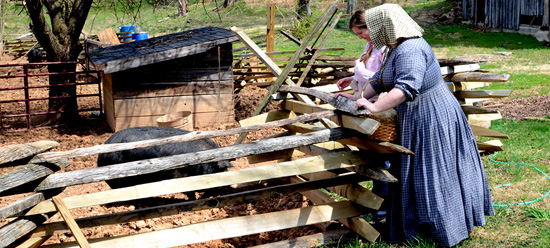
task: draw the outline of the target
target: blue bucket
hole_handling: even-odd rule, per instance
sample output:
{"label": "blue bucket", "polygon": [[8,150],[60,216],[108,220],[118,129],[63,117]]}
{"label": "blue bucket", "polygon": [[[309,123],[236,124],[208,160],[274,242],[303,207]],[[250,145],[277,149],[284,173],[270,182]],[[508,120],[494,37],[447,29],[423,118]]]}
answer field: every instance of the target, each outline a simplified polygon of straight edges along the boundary
{"label": "blue bucket", "polygon": [[148,33],[146,32],[139,32],[141,33],[136,33],[132,34],[132,38],[136,41],[138,41],[148,39]]}
{"label": "blue bucket", "polygon": [[[119,27],[120,32],[123,33],[127,32],[134,33],[135,31],[135,25],[124,25]],[[129,41],[133,39],[131,38],[125,38],[127,39],[123,39],[123,41]],[[132,36],[129,34],[127,35],[123,35],[126,36]]]}

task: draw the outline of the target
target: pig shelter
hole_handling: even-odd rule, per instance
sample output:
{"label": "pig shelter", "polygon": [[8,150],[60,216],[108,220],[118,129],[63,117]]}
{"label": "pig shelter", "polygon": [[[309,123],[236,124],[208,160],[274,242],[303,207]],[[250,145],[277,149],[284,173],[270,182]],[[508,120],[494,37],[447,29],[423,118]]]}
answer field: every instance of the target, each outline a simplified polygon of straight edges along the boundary
{"label": "pig shelter", "polygon": [[231,31],[213,27],[205,27],[129,43],[105,47],[86,52],[91,61],[96,68],[103,71],[102,76],[104,100],[104,111],[106,119],[113,131],[139,126],[156,126],[158,118],[164,115],[181,111],[190,111],[193,122],[193,128],[205,127],[211,125],[231,122],[234,118],[233,95],[232,42],[239,39]]}

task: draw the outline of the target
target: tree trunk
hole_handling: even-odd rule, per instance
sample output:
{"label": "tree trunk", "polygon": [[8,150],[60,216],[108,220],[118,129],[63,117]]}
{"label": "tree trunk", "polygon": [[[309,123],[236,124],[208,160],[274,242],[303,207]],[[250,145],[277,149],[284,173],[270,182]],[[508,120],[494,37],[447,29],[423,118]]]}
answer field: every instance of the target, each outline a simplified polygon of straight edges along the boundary
{"label": "tree trunk", "polygon": [[2,55],[4,51],[4,46],[3,37],[4,31],[5,15],[7,0],[0,0],[0,55]]}
{"label": "tree trunk", "polygon": [[348,0],[347,10],[347,14],[353,14],[357,6],[357,0]]}
{"label": "tree trunk", "polygon": [[188,9],[187,0],[177,0],[178,2],[178,11],[177,16],[183,16],[187,14],[188,13]]}
{"label": "tree trunk", "polygon": [[[35,36],[39,43],[46,53],[46,58],[48,62],[60,62],[77,61],[79,55],[83,48],[79,41],[79,37],[84,25],[92,3],[92,1],[80,0],[67,1],[27,0],[26,4],[32,25],[32,29]],[[49,94],[50,98],[48,112],[60,112],[48,115],[50,122],[58,121],[71,120],[78,116],[77,108],[75,77],[74,73],[66,75],[50,75],[49,80],[50,87]],[[76,72],[76,64],[48,65],[48,72]],[[48,13],[50,21],[46,19],[44,13]],[[51,21],[51,26],[47,23]]]}
{"label": "tree trunk", "polygon": [[312,15],[312,12],[310,6],[310,0],[299,0],[298,7],[298,19],[302,18],[303,17],[308,16],[308,17]]}

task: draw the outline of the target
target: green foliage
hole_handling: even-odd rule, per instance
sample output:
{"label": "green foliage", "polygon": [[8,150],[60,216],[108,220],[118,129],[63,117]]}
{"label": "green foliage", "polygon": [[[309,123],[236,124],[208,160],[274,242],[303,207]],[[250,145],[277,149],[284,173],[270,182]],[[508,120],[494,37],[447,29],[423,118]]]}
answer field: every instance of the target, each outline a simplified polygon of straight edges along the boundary
{"label": "green foliage", "polygon": [[306,35],[310,33],[312,29],[316,22],[313,17],[304,17],[298,20],[294,20],[291,25],[289,30],[290,30],[291,35],[298,39],[303,39]]}
{"label": "green foliage", "polygon": [[525,210],[526,217],[535,219],[537,221],[549,221],[550,219],[550,211],[548,210],[541,209],[529,207],[528,206]]}

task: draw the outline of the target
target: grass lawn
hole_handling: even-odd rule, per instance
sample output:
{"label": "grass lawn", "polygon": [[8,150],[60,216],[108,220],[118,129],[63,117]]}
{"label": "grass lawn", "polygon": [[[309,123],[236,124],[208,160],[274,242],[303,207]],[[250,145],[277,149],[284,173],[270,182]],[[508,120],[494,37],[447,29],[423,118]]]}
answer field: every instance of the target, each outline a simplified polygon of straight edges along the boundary
{"label": "grass lawn", "polygon": [[[488,217],[486,226],[475,228],[470,238],[458,246],[463,247],[550,247],[550,197],[545,197],[550,189],[550,146],[548,141],[550,130],[550,122],[531,120],[516,121],[504,118],[493,122],[491,129],[510,135],[510,139],[504,141],[504,151],[494,154],[487,154],[483,156],[487,174],[496,206],[496,216]],[[480,65],[482,70],[497,73],[508,73],[511,79],[505,83],[494,83],[486,89],[514,89],[511,97],[516,98],[550,93],[550,49],[547,43],[541,43],[531,36],[512,33],[498,33],[484,32],[469,25],[429,25],[420,23],[426,32],[424,37],[432,46],[435,53],[441,58],[469,57],[489,59]],[[106,28],[129,24],[137,24],[152,37],[204,26],[214,26],[226,28],[236,26],[243,29],[257,44],[265,44],[267,7],[263,1],[239,1],[218,13],[211,11],[215,6],[215,1],[189,1],[189,14],[184,17],[175,17],[177,11],[174,6],[162,6],[155,8],[145,5],[137,15],[121,14],[122,6],[94,6],[83,31],[92,35]],[[363,51],[364,41],[359,40],[347,27],[349,17],[343,16],[324,47],[344,47],[345,51],[331,52],[336,55],[357,56]],[[306,30],[307,23],[295,21],[295,1],[281,1],[277,4],[276,15],[276,29],[293,30],[297,34]],[[24,34],[28,26],[24,11],[20,15],[21,7],[8,6],[6,30],[6,34]],[[451,4],[444,0],[433,1],[406,1],[405,6],[409,12],[419,13],[436,8],[450,8]],[[292,50],[299,47],[277,32],[275,50]],[[310,23],[323,14],[323,10],[332,2],[328,1],[312,0],[313,17]],[[408,247],[437,247],[431,240],[422,240],[417,244],[406,245]],[[382,242],[372,244],[362,244],[362,247],[394,247]],[[509,56],[502,55],[498,52],[512,52]],[[347,247],[361,247],[360,242]],[[359,7],[363,3],[373,3],[359,1]],[[113,9],[119,10],[116,15]],[[243,46],[237,43],[235,47]]]}

